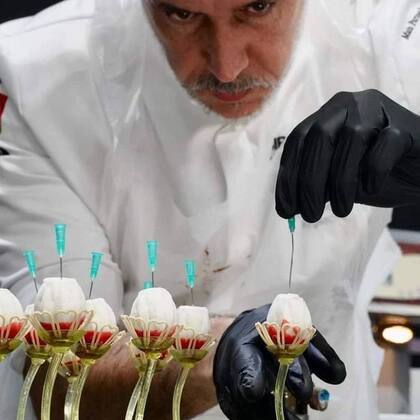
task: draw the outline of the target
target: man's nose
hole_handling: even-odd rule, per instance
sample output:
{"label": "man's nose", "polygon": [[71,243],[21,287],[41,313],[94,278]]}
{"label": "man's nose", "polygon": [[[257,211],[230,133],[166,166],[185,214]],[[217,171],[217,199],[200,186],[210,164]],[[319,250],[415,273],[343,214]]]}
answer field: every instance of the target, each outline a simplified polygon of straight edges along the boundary
{"label": "man's nose", "polygon": [[235,81],[240,74],[249,66],[249,60],[247,50],[247,42],[239,31],[229,26],[225,27],[214,28],[209,35],[207,45],[205,52],[208,62],[208,69],[220,82],[227,83]]}

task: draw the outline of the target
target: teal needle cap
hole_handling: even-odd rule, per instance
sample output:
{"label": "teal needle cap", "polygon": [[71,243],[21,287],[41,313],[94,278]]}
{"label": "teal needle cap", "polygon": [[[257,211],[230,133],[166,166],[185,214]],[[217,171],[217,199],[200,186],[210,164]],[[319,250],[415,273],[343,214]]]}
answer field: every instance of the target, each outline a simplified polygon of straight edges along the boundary
{"label": "teal needle cap", "polygon": [[292,233],[294,233],[296,229],[296,219],[297,218],[293,217],[289,219],[288,218],[289,231]]}
{"label": "teal needle cap", "polygon": [[157,260],[157,252],[158,244],[156,240],[151,240],[146,242],[148,257],[148,263],[150,270],[154,272],[156,270]]}
{"label": "teal needle cap", "polygon": [[55,226],[56,242],[56,247],[57,253],[59,257],[63,257],[65,252],[66,236],[66,227],[68,227],[64,224],[56,224]]}
{"label": "teal needle cap", "polygon": [[29,271],[34,279],[36,276],[36,265],[35,252],[33,251],[25,251],[23,254],[24,257]]}
{"label": "teal needle cap", "polygon": [[149,289],[153,288],[153,284],[152,281],[145,281],[144,284],[144,289]]}
{"label": "teal needle cap", "polygon": [[329,402],[330,398],[330,393],[326,390],[324,389],[319,392],[319,400],[322,402]]}
{"label": "teal needle cap", "polygon": [[91,261],[90,276],[91,280],[95,280],[97,278],[102,259],[103,255],[102,253],[96,252],[92,252],[91,255]]}
{"label": "teal needle cap", "polygon": [[195,286],[196,274],[196,265],[195,261],[191,260],[186,260],[185,263],[186,280],[189,287],[192,288]]}

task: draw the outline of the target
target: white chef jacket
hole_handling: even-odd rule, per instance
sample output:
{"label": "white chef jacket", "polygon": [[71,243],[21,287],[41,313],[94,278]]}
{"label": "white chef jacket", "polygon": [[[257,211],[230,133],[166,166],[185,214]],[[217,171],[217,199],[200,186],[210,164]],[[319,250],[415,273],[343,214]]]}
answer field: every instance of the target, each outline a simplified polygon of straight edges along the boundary
{"label": "white chef jacket", "polygon": [[[377,88],[414,112],[420,112],[420,92],[414,79],[419,63],[420,30],[415,19],[420,9],[420,1],[328,0],[308,1],[294,55],[280,87],[268,105],[256,117],[231,123],[204,111],[178,84],[137,0],[97,0],[96,9],[94,0],[69,0],[32,17],[0,26],[0,89],[8,98],[1,123],[0,146],[10,153],[0,157],[0,286],[9,288],[26,304],[31,302],[35,293],[21,256],[23,248],[37,250],[40,278],[58,274],[54,247],[53,224],[61,221],[68,224],[68,244],[64,268],[65,276],[75,276],[87,290],[89,254],[92,249],[106,254],[94,295],[105,297],[117,312],[128,311],[137,292],[149,276],[144,245],[149,238],[159,240],[158,284],[170,290],[178,304],[188,302],[183,273],[183,260],[190,257],[198,262],[197,304],[207,305],[214,314],[233,314],[271,301],[278,292],[287,292],[290,246],[287,224],[274,211],[274,189],[282,148],[281,141],[300,121],[320,107],[337,91]],[[320,223],[308,224],[298,217],[293,291],[307,299],[314,321],[346,363],[349,377],[342,386],[327,386],[333,397],[326,413],[311,413],[311,419],[338,420],[377,419],[375,384],[382,357],[371,336],[367,307],[377,285],[389,274],[399,252],[385,229],[391,211],[358,205],[347,219],[336,218],[328,207]],[[17,355],[1,366],[0,377],[8,380],[10,392],[4,388],[0,394],[1,419],[14,419],[21,374]]]}

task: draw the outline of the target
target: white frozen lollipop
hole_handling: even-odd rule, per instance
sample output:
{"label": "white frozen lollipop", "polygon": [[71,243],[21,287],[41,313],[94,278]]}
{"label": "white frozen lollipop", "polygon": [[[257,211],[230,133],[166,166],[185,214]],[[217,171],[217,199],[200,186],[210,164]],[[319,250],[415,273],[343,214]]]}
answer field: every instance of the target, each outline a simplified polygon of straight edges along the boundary
{"label": "white frozen lollipop", "polygon": [[116,327],[117,324],[115,315],[110,305],[102,298],[95,299],[91,299],[86,301],[86,307],[88,311],[93,311],[93,316],[89,324],[85,328],[86,330],[95,329],[99,330],[105,327]]}
{"label": "white frozen lollipop", "polygon": [[17,298],[7,289],[0,288],[0,331],[2,336],[7,333],[8,338],[14,338],[18,334],[22,327],[23,309],[21,304]]}
{"label": "white frozen lollipop", "polygon": [[77,281],[72,278],[46,278],[43,283],[36,297],[34,305],[35,312],[46,312],[40,319],[43,322],[50,322],[53,315],[55,322],[68,323],[73,321],[76,315],[86,311],[86,300],[83,291]]}
{"label": "white frozen lollipop", "polygon": [[178,336],[181,340],[181,344],[182,348],[189,348],[191,345],[191,340],[195,339],[194,346],[197,349],[201,348],[206,342],[210,329],[210,319],[207,307],[189,306],[181,306],[177,309],[178,325],[183,328],[178,334]]}
{"label": "white frozen lollipop", "polygon": [[152,325],[152,332],[160,332],[168,328],[176,325],[177,317],[176,306],[169,292],[163,288],[148,288],[140,291],[136,299],[133,304],[130,317],[141,318],[145,325]]}
{"label": "white frozen lollipop", "polygon": [[115,315],[109,304],[102,298],[86,300],[87,311],[93,311],[93,316],[90,322],[84,328],[87,332],[84,337],[85,340],[88,344],[94,340],[100,343],[104,343],[113,336],[118,329]]}
{"label": "white frozen lollipop", "polygon": [[7,289],[1,288],[0,291],[0,316],[2,316],[4,320],[4,325],[8,325],[12,320],[14,318],[21,318],[23,315],[23,309],[21,304],[17,298]]}
{"label": "white frozen lollipop", "polygon": [[271,306],[267,316],[267,321],[271,323],[275,322],[281,325],[284,322],[299,326],[301,329],[310,328],[312,327],[312,322],[311,315],[306,303],[303,298],[295,294],[278,294],[276,297]]}
{"label": "white frozen lollipop", "polygon": [[312,337],[315,331],[312,325],[311,315],[306,303],[303,298],[295,294],[279,294],[273,302],[267,315],[268,331],[274,342],[277,343],[279,336],[284,345],[301,344],[308,342]]}

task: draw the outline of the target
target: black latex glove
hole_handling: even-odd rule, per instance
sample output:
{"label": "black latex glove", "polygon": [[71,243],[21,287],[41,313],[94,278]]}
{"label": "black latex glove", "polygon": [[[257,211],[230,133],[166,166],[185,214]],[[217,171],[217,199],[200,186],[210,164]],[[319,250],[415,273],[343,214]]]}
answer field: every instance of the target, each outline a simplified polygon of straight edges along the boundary
{"label": "black latex glove", "polygon": [[[273,392],[278,369],[278,364],[273,355],[268,352],[255,327],[256,322],[265,322],[270,305],[266,305],[257,309],[243,312],[226,331],[220,340],[215,356],[213,374],[219,403],[226,416],[232,420],[275,420],[274,399]],[[345,380],[346,371],[343,363],[318,331],[306,352],[291,366],[286,385],[299,401],[308,402],[313,392],[311,373],[315,374],[324,381],[333,384],[338,384]],[[287,411],[286,415],[288,420],[296,420],[296,416]]]}
{"label": "black latex glove", "polygon": [[281,161],[276,191],[276,209],[280,216],[288,218],[300,213],[306,222],[316,222],[321,218],[326,202],[330,201],[333,212],[340,217],[349,216],[355,202],[382,207],[395,207],[420,202],[420,117],[402,107],[378,91],[369,90],[356,93],[338,93],[318,111],[299,124],[287,139]]}

